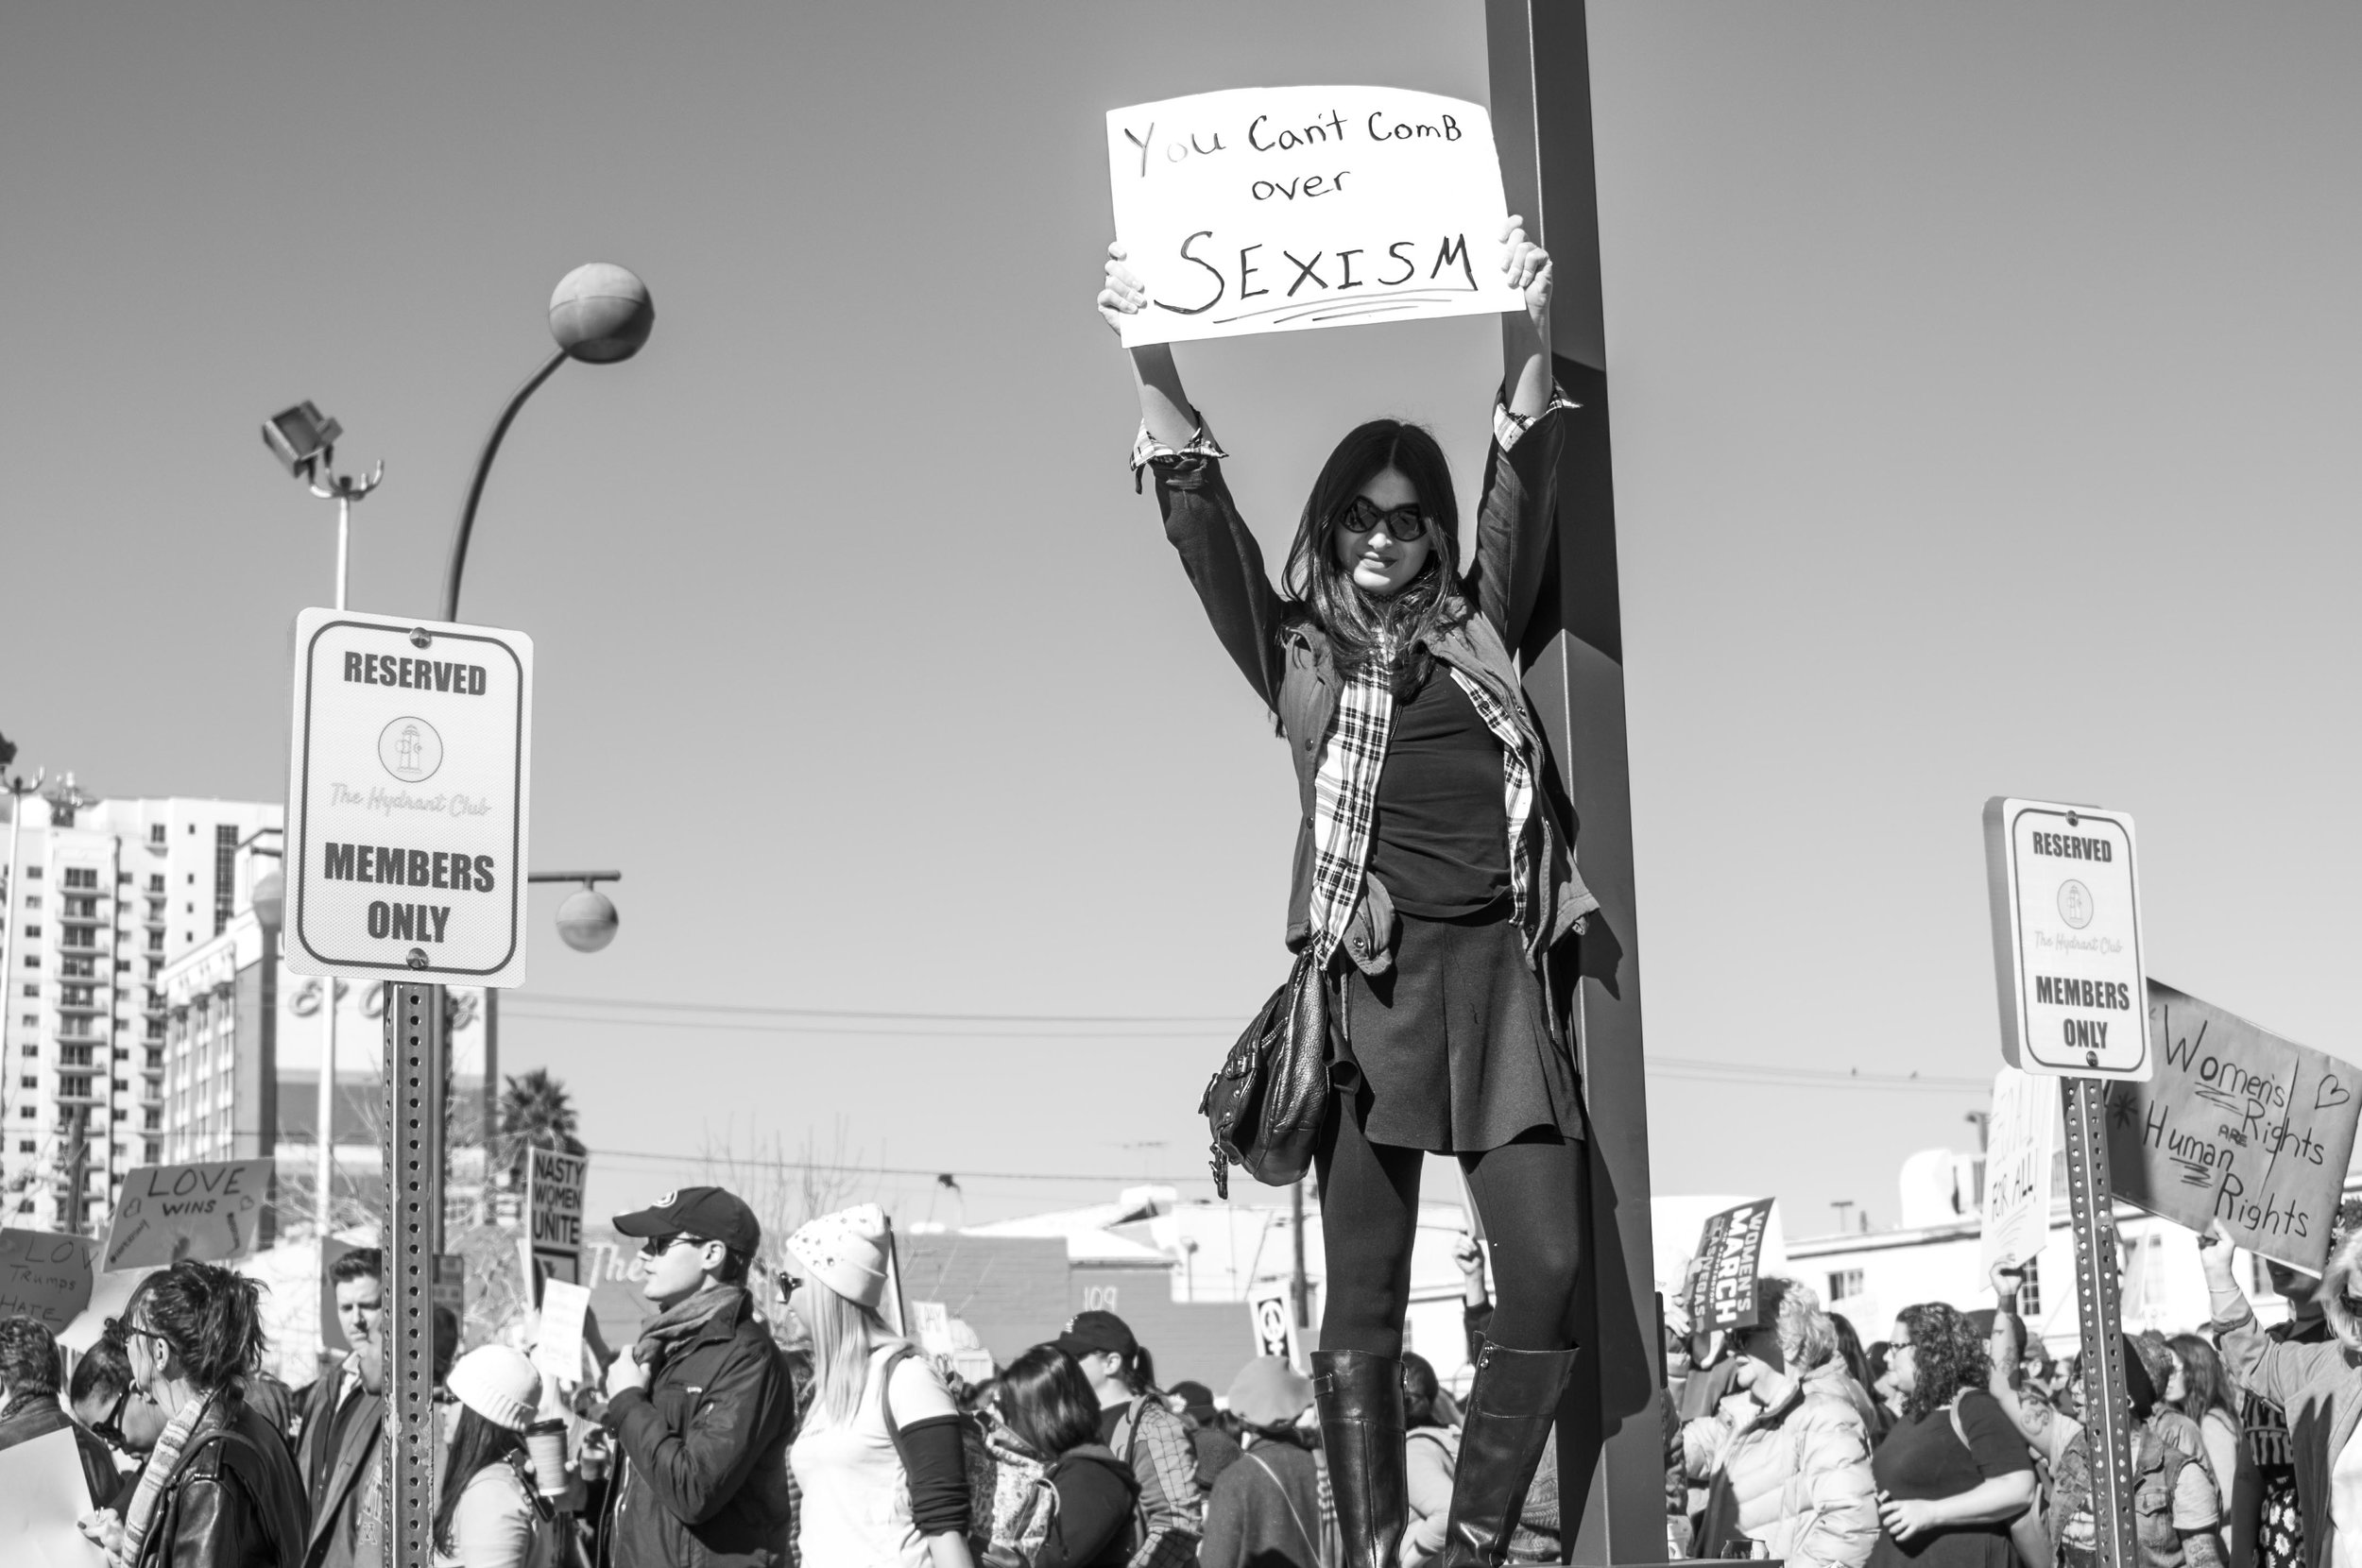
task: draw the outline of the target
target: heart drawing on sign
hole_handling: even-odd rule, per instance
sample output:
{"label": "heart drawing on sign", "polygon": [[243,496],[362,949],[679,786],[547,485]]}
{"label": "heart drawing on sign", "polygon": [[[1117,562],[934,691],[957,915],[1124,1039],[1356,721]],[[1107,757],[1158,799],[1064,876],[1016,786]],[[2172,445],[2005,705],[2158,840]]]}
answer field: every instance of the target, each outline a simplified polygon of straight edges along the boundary
{"label": "heart drawing on sign", "polygon": [[2352,1093],[2341,1084],[2335,1073],[2324,1073],[2317,1092],[2316,1109],[2319,1110],[2347,1102],[2353,1099]]}

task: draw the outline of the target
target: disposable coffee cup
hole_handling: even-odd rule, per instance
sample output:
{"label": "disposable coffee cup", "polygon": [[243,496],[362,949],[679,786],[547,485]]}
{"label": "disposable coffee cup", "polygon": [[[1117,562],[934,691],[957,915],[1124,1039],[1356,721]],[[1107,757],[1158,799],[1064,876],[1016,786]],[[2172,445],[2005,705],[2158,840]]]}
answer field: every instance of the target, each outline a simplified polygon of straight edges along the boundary
{"label": "disposable coffee cup", "polygon": [[567,1484],[565,1467],[567,1455],[566,1423],[559,1420],[546,1420],[533,1424],[525,1430],[525,1440],[529,1458],[535,1470],[539,1489],[544,1495],[555,1495],[564,1491]]}

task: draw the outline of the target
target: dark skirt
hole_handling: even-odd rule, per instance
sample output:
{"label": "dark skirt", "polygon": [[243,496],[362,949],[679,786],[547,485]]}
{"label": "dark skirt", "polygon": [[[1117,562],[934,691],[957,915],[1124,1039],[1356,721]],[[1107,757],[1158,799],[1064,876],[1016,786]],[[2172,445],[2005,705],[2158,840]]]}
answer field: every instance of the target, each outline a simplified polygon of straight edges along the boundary
{"label": "dark skirt", "polygon": [[1577,1070],[1567,1043],[1551,1032],[1542,984],[1526,963],[1521,935],[1504,901],[1470,915],[1437,921],[1402,914],[1393,967],[1374,980],[1349,964],[1342,980],[1344,1038],[1331,1082],[1359,1113],[1364,1135],[1372,1144],[1470,1154],[1503,1146],[1539,1127],[1576,1140],[1583,1135]]}

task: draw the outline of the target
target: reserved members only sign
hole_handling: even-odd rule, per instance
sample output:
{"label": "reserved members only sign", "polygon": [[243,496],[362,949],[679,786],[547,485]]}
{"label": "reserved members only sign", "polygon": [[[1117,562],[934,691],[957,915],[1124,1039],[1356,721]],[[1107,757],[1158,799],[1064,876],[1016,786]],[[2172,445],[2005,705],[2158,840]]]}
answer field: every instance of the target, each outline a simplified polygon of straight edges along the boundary
{"label": "reserved members only sign", "polygon": [[1489,116],[1480,104],[1377,86],[1228,90],[1125,108],[1107,114],[1107,143],[1116,233],[1150,298],[1147,309],[1120,322],[1125,346],[1399,319],[1517,311],[1525,302],[1500,273],[1507,210]]}
{"label": "reserved members only sign", "polygon": [[287,836],[285,963],[297,974],[508,986],[522,983],[533,649],[520,632],[313,608],[298,620]]}

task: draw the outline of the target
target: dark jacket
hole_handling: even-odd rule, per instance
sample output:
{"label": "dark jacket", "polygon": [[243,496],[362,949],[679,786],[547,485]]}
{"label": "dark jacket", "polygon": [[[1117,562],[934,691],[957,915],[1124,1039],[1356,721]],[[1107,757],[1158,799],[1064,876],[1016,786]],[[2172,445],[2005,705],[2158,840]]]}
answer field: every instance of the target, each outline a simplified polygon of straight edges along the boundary
{"label": "dark jacket", "polygon": [[236,1399],[223,1397],[198,1420],[145,1538],[137,1568],[298,1568],[307,1534],[303,1494],[296,1466],[277,1430]]}
{"label": "dark jacket", "polygon": [[376,1568],[374,1563],[362,1564],[359,1536],[367,1476],[378,1461],[385,1408],[383,1396],[356,1387],[339,1433],[337,1396],[344,1384],[341,1369],[324,1372],[303,1394],[300,1451],[310,1527],[303,1561],[307,1568]]}
{"label": "dark jacket", "polygon": [[[1489,455],[1472,559],[1462,581],[1476,616],[1437,639],[1429,651],[1442,662],[1466,674],[1515,715],[1534,763],[1536,805],[1526,831],[1535,871],[1539,943],[1528,955],[1538,973],[1543,954],[1598,905],[1577,873],[1569,827],[1572,812],[1523,694],[1514,655],[1529,632],[1548,555],[1564,422],[1555,403],[1503,454],[1496,444]],[[1300,816],[1287,928],[1288,946],[1299,950],[1309,938],[1316,772],[1340,690],[1326,634],[1280,597],[1267,574],[1259,548],[1237,509],[1215,458],[1191,453],[1155,463],[1156,493],[1168,533],[1220,641],[1278,721],[1299,784]],[[1344,936],[1344,948],[1364,974],[1380,975],[1391,966],[1395,917],[1389,890],[1372,877]]]}
{"label": "dark jacket", "polygon": [[1030,1560],[1030,1568],[1125,1568],[1135,1548],[1137,1506],[1141,1486],[1130,1467],[1104,1445],[1092,1443],[1070,1450],[1046,1468],[1045,1478],[1056,1489],[1057,1508],[1042,1548]]}
{"label": "dark jacket", "polygon": [[789,1366],[748,1303],[733,1323],[715,1322],[663,1361],[646,1390],[627,1389],[610,1402],[602,1420],[615,1436],[618,1466],[601,1532],[601,1561],[612,1568],[769,1568],[785,1561],[792,1514],[788,1490],[786,1451],[794,1431],[794,1393]]}
{"label": "dark jacket", "polygon": [[1310,1452],[1291,1442],[1257,1441],[1246,1448],[1241,1460],[1223,1471],[1207,1502],[1204,1541],[1198,1559],[1201,1568],[1318,1568],[1323,1561],[1320,1459]]}
{"label": "dark jacket", "polygon": [[68,1416],[54,1395],[33,1396],[15,1401],[0,1418],[0,1450],[61,1430],[72,1430],[94,1508],[107,1506],[120,1488],[120,1474],[105,1442]]}

